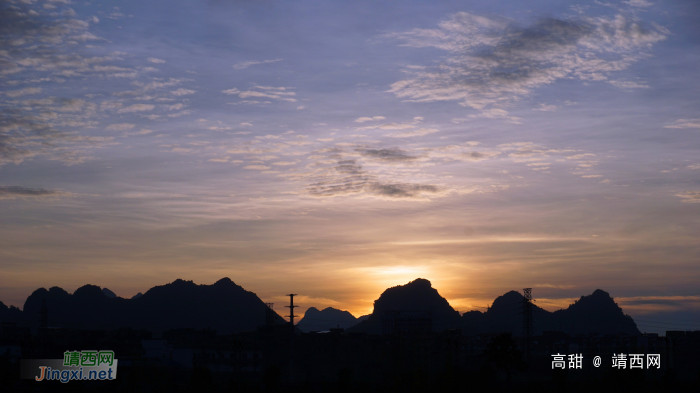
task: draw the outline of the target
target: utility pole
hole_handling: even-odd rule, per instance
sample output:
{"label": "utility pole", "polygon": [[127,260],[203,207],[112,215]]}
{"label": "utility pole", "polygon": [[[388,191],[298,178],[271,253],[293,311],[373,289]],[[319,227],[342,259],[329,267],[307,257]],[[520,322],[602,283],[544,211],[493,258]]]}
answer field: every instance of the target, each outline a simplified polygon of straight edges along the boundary
{"label": "utility pole", "polygon": [[290,318],[290,322],[292,327],[292,332],[294,329],[294,319],[295,317],[293,309],[300,306],[295,306],[293,302],[293,297],[298,295],[296,294],[286,294],[288,295],[285,295],[290,297],[290,305],[288,306],[284,306],[290,308],[290,314],[288,317]]}
{"label": "utility pole", "polygon": [[528,361],[531,359],[531,341],[533,333],[532,299],[531,293],[532,288],[523,288],[523,336],[525,340],[525,354]]}
{"label": "utility pole", "polygon": [[298,305],[294,305],[293,298],[298,294],[287,294],[290,298],[290,306],[284,306],[290,308],[290,315],[288,316],[290,319],[290,359],[289,370],[290,384],[294,383],[294,349],[293,345],[294,337],[294,329],[295,331],[294,320],[295,317],[294,312],[294,308],[299,307]]}

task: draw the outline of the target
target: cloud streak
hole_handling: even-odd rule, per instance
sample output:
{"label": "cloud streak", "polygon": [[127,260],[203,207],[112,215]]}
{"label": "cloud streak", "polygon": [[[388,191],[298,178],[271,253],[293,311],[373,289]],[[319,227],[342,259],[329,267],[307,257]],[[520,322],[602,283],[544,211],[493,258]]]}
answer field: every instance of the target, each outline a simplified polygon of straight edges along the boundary
{"label": "cloud streak", "polygon": [[0,200],[22,199],[29,200],[39,200],[72,196],[73,194],[57,190],[50,190],[38,188],[33,188],[18,186],[0,186]]}
{"label": "cloud streak", "polygon": [[[459,101],[460,105],[481,111],[489,117],[508,118],[504,108],[538,88],[560,80],[573,78],[583,81],[605,81],[622,88],[638,88],[647,86],[634,82],[624,82],[609,79],[615,74],[648,55],[645,51],[668,36],[668,30],[656,24],[647,25],[621,14],[611,17],[593,17],[583,16],[578,19],[566,19],[546,18],[524,28],[504,19],[483,17],[460,11],[434,29],[415,29],[405,32],[385,34],[384,38],[400,41],[402,45],[419,48],[434,47],[449,52],[443,64],[428,67],[406,68],[409,78],[393,83],[388,91],[409,102]],[[505,112],[495,116],[487,111],[495,108]]]}

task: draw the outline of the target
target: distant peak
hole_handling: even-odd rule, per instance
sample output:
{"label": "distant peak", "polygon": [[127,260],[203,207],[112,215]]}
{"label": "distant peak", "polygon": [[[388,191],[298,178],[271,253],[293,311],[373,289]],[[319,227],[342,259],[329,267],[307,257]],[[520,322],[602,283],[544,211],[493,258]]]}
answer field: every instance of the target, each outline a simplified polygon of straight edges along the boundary
{"label": "distant peak", "polygon": [[230,278],[226,277],[224,277],[217,281],[214,285],[228,285],[235,284]]}
{"label": "distant peak", "polygon": [[100,287],[98,286],[87,284],[77,289],[73,294],[73,296],[81,297],[88,296],[97,296],[97,294],[103,295],[104,293]]}
{"label": "distant peak", "polygon": [[605,291],[600,289],[596,289],[591,295],[591,296],[598,297],[610,297],[609,293]]}
{"label": "distant peak", "polygon": [[140,298],[140,297],[144,295],[140,292],[138,293],[131,298],[133,300]]}
{"label": "distant peak", "polygon": [[519,302],[521,302],[524,298],[522,294],[514,290],[511,290],[503,295],[496,298],[493,302],[491,306],[493,308],[504,307]]}
{"label": "distant peak", "polygon": [[115,293],[107,288],[102,288],[102,292],[109,298],[116,298],[117,296]]}
{"label": "distant peak", "polygon": [[425,287],[432,288],[432,285],[430,281],[426,279],[422,278],[418,278],[405,285],[408,286],[421,287]]}

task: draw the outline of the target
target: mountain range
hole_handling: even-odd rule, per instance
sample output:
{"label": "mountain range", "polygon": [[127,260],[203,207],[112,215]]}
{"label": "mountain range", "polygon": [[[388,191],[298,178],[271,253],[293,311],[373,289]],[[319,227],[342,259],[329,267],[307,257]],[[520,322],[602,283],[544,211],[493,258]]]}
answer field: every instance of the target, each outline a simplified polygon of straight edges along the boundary
{"label": "mountain range", "polygon": [[[39,327],[40,311],[45,300],[48,311],[48,323],[50,327],[68,327],[78,329],[114,329],[122,327],[160,331],[175,328],[211,328],[222,334],[253,330],[265,323],[268,307],[255,293],[243,289],[228,278],[224,278],[211,285],[200,285],[180,279],[168,284],[152,288],[145,293],[126,299],[117,296],[109,289],[91,285],[81,287],[71,294],[58,287],[36,289],[27,299],[22,310],[12,306],[7,307],[0,301],[0,322],[17,322],[20,326]],[[523,296],[515,290],[499,296],[485,312],[472,311],[459,315],[426,279],[419,278],[406,284],[386,289],[375,302],[372,314],[358,318],[346,311],[330,308],[320,310],[310,307],[297,325],[301,331],[323,331],[335,327],[345,328],[349,332],[381,333],[381,320],[384,313],[397,310],[427,312],[432,316],[432,329],[439,332],[448,329],[460,329],[466,334],[510,332],[515,336],[522,335],[522,312]],[[534,335],[540,335],[545,331],[561,331],[569,334],[606,333],[640,334],[633,319],[624,313],[607,292],[599,289],[581,298],[566,309],[550,312],[532,304]],[[274,324],[282,324],[286,321],[274,312]]]}
{"label": "mountain range", "polygon": [[355,325],[369,317],[368,315],[357,318],[349,312],[330,307],[320,310],[314,307],[310,307],[305,313],[302,319],[296,325],[302,332],[319,331],[327,331],[332,328],[339,328],[346,329]]}
{"label": "mountain range", "polygon": [[[121,327],[128,327],[158,331],[174,328],[211,328],[222,334],[254,330],[266,321],[267,306],[255,293],[244,290],[228,278],[224,278],[211,285],[198,285],[192,282],[179,279],[169,284],[154,287],[141,296],[127,299],[114,296],[94,285],[84,285],[71,294],[58,287],[37,289],[27,299],[18,321],[22,326],[39,327],[40,317],[40,310],[45,299],[48,310],[48,322],[50,327],[68,327],[78,329],[115,329]],[[285,323],[284,319],[275,313],[275,323],[281,324]]]}

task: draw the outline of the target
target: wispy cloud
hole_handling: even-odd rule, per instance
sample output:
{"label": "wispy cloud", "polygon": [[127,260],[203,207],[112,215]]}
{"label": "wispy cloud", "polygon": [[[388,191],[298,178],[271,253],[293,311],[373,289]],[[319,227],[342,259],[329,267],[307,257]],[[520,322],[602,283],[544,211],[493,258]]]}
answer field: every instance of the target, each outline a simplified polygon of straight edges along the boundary
{"label": "wispy cloud", "polygon": [[687,203],[700,203],[700,191],[685,191],[687,192],[682,192],[674,195],[676,196],[683,199],[682,202]]}
{"label": "wispy cloud", "polygon": [[233,68],[238,70],[248,68],[248,67],[256,65],[273,63],[278,62],[284,60],[282,59],[273,59],[273,60],[251,61],[249,61],[237,63],[232,66]]}
{"label": "wispy cloud", "polygon": [[482,111],[488,117],[510,119],[505,113],[487,112],[495,107],[501,109],[538,88],[566,78],[572,78],[584,81],[606,81],[621,88],[638,88],[646,86],[636,82],[624,82],[610,79],[616,72],[626,69],[632,64],[646,56],[645,50],[668,36],[669,32],[657,24],[648,25],[622,14],[611,17],[591,17],[583,15],[576,19],[542,19],[529,26],[520,27],[505,19],[481,16],[460,12],[443,21],[434,29],[419,29],[383,35],[388,39],[398,40],[402,45],[414,47],[433,47],[448,51],[448,56],[442,64],[428,68],[406,68],[408,78],[394,83],[388,91],[409,102],[459,101],[461,105]]}
{"label": "wispy cloud", "polygon": [[663,127],[666,128],[677,129],[700,128],[700,119],[680,119],[675,121],[671,124]]}
{"label": "wispy cloud", "polygon": [[398,132],[385,135],[393,138],[405,138],[423,136],[435,133],[440,131],[438,129],[430,128],[421,128],[421,129],[410,131],[402,132]]}
{"label": "wispy cloud", "polygon": [[0,200],[18,199],[37,200],[72,196],[73,194],[64,191],[25,187],[19,186],[0,186]]}
{"label": "wispy cloud", "polygon": [[361,123],[372,121],[384,120],[386,118],[383,116],[374,116],[372,117],[361,117],[354,120],[354,122]]}
{"label": "wispy cloud", "polygon": [[[244,91],[234,88],[221,91],[223,94],[230,95],[236,95],[241,98],[247,99],[248,98],[269,98],[277,100],[292,102],[296,102],[298,100],[290,97],[297,95],[295,92],[287,91],[286,87],[255,86],[254,89],[259,89],[264,91],[250,90]],[[258,101],[252,100],[245,100],[238,103],[261,103]]]}

